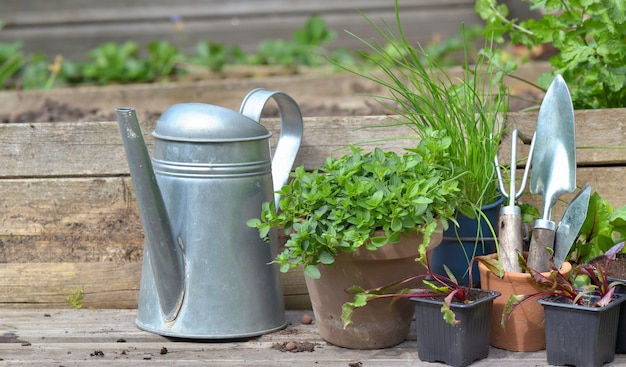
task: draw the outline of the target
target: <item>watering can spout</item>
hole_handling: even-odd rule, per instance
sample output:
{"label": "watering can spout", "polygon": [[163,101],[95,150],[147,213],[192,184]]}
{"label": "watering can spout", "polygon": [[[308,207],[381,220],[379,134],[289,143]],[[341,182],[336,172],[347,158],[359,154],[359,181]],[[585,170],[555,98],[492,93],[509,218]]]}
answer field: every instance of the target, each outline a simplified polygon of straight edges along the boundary
{"label": "watering can spout", "polygon": [[150,158],[134,108],[118,108],[116,110],[122,138],[126,153],[135,194],[138,204],[145,236],[148,256],[154,275],[160,305],[163,317],[168,324],[174,322],[182,305],[185,292],[184,258],[183,251],[175,239],[171,229],[170,222],[160,189],[159,189]]}

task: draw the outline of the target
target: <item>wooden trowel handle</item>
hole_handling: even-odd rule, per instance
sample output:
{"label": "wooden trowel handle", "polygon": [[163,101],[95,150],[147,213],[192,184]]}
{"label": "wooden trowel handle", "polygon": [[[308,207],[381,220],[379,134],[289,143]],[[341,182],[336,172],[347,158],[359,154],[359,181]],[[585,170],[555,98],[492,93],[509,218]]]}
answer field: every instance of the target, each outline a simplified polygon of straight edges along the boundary
{"label": "wooden trowel handle", "polygon": [[555,232],[554,228],[544,228],[543,226],[539,227],[535,224],[531,239],[527,264],[532,269],[541,272],[546,272],[551,270],[550,264],[550,260],[552,256],[550,252],[548,252],[547,248],[553,249],[554,247]]}
{"label": "wooden trowel handle", "polygon": [[500,260],[504,271],[521,273],[522,270],[518,262],[518,253],[521,254],[523,250],[522,225],[522,220],[521,215],[513,214],[504,214],[501,212],[499,219],[499,223],[498,240],[500,248]]}

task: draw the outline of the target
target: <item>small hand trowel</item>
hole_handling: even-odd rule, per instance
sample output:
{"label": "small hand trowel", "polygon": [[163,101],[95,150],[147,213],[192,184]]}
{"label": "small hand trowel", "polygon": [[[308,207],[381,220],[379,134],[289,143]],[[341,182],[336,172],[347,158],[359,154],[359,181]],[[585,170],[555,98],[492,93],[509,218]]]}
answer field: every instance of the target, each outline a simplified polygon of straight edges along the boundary
{"label": "small hand trowel", "polygon": [[559,224],[556,231],[555,240],[553,260],[555,266],[558,270],[567,256],[586,218],[591,194],[591,186],[585,185],[571,201],[567,207]]}
{"label": "small hand trowel", "polygon": [[543,195],[542,218],[535,221],[528,256],[528,266],[532,269],[541,272],[549,271],[551,254],[547,249],[554,249],[555,223],[550,219],[551,209],[560,195],[573,192],[576,188],[575,126],[573,106],[567,85],[561,76],[557,75],[548,89],[541,105],[537,122],[536,135],[537,140],[532,160],[533,164],[530,188],[531,193]]}

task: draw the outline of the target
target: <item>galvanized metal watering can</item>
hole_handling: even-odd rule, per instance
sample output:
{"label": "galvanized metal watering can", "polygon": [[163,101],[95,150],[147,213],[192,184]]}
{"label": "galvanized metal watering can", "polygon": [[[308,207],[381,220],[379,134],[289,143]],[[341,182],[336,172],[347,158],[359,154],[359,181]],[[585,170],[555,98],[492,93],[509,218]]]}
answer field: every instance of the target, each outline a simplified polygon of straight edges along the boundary
{"label": "galvanized metal watering can", "polygon": [[[293,99],[281,92],[255,89],[244,98],[239,113],[226,108],[200,103],[186,103],[173,105],[164,112],[156,124],[152,160],[149,155],[134,108],[120,108],[116,110],[145,234],[145,242],[138,310],[137,325],[142,329],[166,336],[203,339],[224,339],[256,336],[282,328],[286,323],[278,269],[275,265],[269,265],[277,251],[277,239],[274,233],[269,246],[261,240],[256,229],[247,227],[246,220],[259,216],[262,203],[279,199],[273,188],[280,188],[287,180],[301,142],[303,126],[299,107]],[[281,114],[281,134],[272,160],[269,141],[271,133],[259,123],[262,110],[269,98],[275,99]]]}

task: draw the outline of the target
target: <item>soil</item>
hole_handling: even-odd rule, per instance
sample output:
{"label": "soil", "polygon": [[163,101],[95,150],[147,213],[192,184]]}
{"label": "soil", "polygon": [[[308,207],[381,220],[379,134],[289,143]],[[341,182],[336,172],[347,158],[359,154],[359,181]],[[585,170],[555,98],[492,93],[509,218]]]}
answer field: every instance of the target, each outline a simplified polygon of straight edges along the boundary
{"label": "soil", "polygon": [[[105,112],[97,108],[72,105],[53,100],[47,99],[40,109],[27,111],[16,115],[6,114],[0,114],[0,123],[7,123],[63,122],[86,122],[113,121],[117,119],[115,112]],[[391,113],[376,102],[370,102],[359,108],[343,108],[337,104],[325,106],[311,105],[305,102],[299,104],[300,109],[303,116],[362,116],[387,115]],[[539,97],[529,92],[523,92],[522,98],[511,98],[509,107],[512,112],[519,111],[534,104],[526,100],[537,100]],[[264,111],[263,117],[278,117],[278,108],[269,104]],[[148,121],[156,121],[163,111],[147,111],[146,116]]]}
{"label": "soil", "polygon": [[[609,267],[608,275],[613,278],[626,280],[626,253],[618,253],[616,259],[610,262]],[[604,257],[600,256],[589,261],[590,264],[593,265],[604,261]]]}
{"label": "soil", "polygon": [[[0,123],[26,123],[49,122],[83,122],[116,121],[117,117],[114,112],[105,112],[97,108],[76,106],[53,100],[47,99],[40,109],[27,111],[13,116],[9,114],[0,114]],[[389,111],[374,103],[359,108],[349,109],[342,108],[338,105],[322,106],[313,106],[305,104],[300,104],[300,109],[303,116],[359,116],[382,115],[389,114]],[[279,113],[277,107],[269,105],[264,109],[263,117],[278,117]],[[147,120],[152,121],[156,121],[163,111],[147,111]]]}
{"label": "soil", "polygon": [[621,279],[626,279],[626,254],[618,254],[618,255],[617,259],[610,264],[609,269],[609,275],[616,278]]}
{"label": "soil", "polygon": [[[462,301],[456,298],[452,298],[452,303],[464,304],[480,300],[489,296],[490,292],[479,289],[474,289],[468,293],[464,301]],[[442,296],[432,297],[424,297],[422,298],[437,301],[443,301],[443,294]],[[428,292],[428,290],[422,289],[417,290],[413,290],[416,292],[420,291],[424,291]]]}

